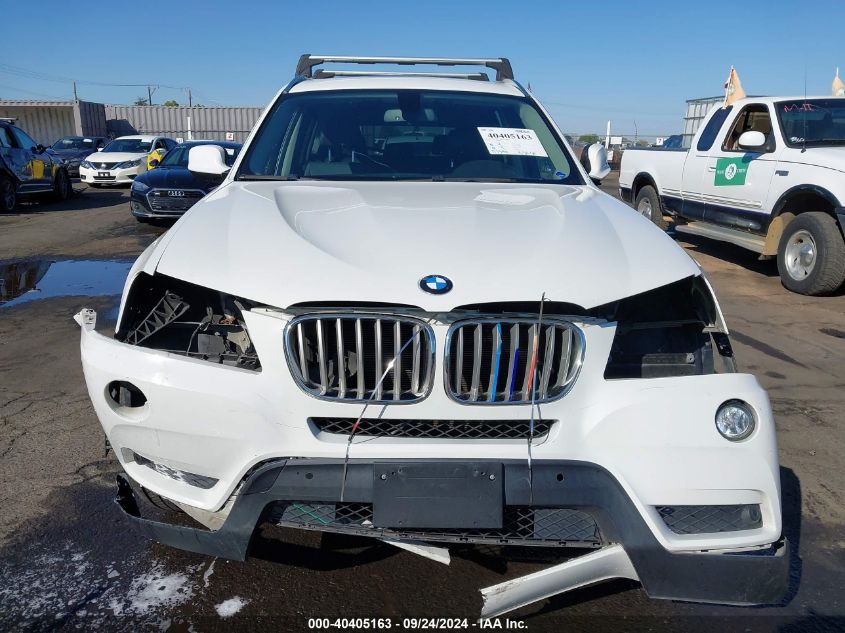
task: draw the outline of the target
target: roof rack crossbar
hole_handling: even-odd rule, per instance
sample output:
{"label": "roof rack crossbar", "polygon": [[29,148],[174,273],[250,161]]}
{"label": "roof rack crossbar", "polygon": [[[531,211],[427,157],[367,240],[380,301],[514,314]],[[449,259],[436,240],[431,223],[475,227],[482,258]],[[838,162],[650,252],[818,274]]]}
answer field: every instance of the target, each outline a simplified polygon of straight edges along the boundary
{"label": "roof rack crossbar", "polygon": [[420,77],[439,77],[454,78],[485,81],[489,81],[489,76],[483,72],[475,73],[446,73],[424,72],[393,72],[371,71],[354,71],[334,70],[318,69],[313,74],[313,78],[320,79],[339,77],[359,77],[366,76],[370,77],[374,76],[379,77],[405,77],[409,76]]}
{"label": "roof rack crossbar", "polygon": [[313,77],[312,70],[315,66],[327,63],[362,64],[428,65],[447,66],[483,66],[496,71],[496,81],[501,81],[507,79],[514,79],[513,71],[509,60],[505,58],[469,58],[383,57],[331,56],[323,56],[304,54],[300,58],[296,68],[296,76]]}

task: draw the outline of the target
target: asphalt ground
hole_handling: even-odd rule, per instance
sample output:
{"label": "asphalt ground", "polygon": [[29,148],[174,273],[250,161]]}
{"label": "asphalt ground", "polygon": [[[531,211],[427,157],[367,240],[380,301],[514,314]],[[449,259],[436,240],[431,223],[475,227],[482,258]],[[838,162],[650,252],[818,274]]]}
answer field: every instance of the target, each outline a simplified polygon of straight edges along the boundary
{"label": "asphalt ground", "polygon": [[[77,195],[64,203],[26,202],[14,213],[0,216],[0,267],[16,262],[20,278],[37,281],[38,291],[0,305],[0,630],[308,631],[310,618],[390,618],[390,630],[403,630],[404,617],[454,617],[477,630],[481,599],[477,589],[553,565],[559,552],[469,546],[452,548],[452,563],[448,567],[378,542],[272,528],[263,528],[249,561],[238,563],[198,556],[142,540],[129,531],[112,499],[118,463],[104,448],[103,436],[87,396],[79,358],[79,331],[71,316],[84,306],[98,309],[101,329],[108,329],[128,265],[166,226],[139,225],[128,213],[128,189],[89,189],[76,182]],[[785,531],[793,546],[791,589],[782,605],[748,609],[650,600],[635,582],[619,581],[582,589],[525,607],[490,625],[532,631],[845,631],[845,434],[842,417],[845,388],[845,296],[814,298],[789,293],[780,284],[775,265],[737,247],[684,236],[676,239],[709,273],[730,327],[740,370],[755,373],[770,393],[778,425]],[[613,174],[603,187],[615,194]]]}

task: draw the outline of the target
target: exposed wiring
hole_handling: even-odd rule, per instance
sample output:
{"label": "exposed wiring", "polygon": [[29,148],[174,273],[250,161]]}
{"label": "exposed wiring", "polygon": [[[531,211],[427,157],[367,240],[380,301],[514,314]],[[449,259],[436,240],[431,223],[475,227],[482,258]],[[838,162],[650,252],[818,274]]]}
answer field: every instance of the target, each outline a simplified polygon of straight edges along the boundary
{"label": "exposed wiring", "polygon": [[532,448],[535,428],[536,380],[536,369],[539,346],[539,340],[542,333],[542,327],[545,296],[545,291],[541,296],[537,326],[537,331],[533,341],[532,357],[529,365],[528,388],[531,394],[531,403],[529,433],[527,452],[529,487],[529,506],[533,505],[533,475]]}

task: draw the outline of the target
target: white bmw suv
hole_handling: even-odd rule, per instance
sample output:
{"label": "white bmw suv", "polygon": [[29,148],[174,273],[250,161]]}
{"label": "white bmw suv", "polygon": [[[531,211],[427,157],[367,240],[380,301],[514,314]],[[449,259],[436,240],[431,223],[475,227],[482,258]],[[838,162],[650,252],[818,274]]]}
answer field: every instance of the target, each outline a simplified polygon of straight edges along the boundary
{"label": "white bmw suv", "polygon": [[[710,286],[695,262],[655,225],[593,185],[608,172],[601,148],[587,147],[581,166],[543,106],[515,80],[507,59],[304,57],[294,79],[275,97],[231,169],[215,147],[192,148],[189,169],[221,183],[140,256],[127,278],[114,337],[98,333],[94,311],[80,311],[82,364],[94,409],[127,475],[119,478],[118,500],[138,531],[161,542],[211,555],[243,560],[259,523],[368,536],[446,561],[450,542],[575,548],[582,554],[544,572],[483,589],[485,618],[571,588],[614,577],[636,578],[654,598],[747,604],[778,602],[786,591],[789,554],[781,532],[780,484],[774,420],[767,395],[752,375],[737,372],[726,325]],[[155,520],[140,501],[141,489],[170,501],[206,528]],[[420,65],[480,65],[482,73],[455,75],[403,70]],[[331,62],[401,64],[403,72],[329,70]]]}

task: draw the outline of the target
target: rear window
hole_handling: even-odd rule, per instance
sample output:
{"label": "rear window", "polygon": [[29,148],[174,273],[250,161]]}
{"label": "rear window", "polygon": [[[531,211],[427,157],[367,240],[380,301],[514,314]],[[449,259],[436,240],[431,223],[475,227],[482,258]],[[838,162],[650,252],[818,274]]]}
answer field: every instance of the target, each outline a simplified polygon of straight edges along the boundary
{"label": "rear window", "polygon": [[734,106],[729,106],[725,108],[718,108],[708,121],[699,139],[696,147],[698,151],[708,151],[712,146],[719,131],[732,110]]}

